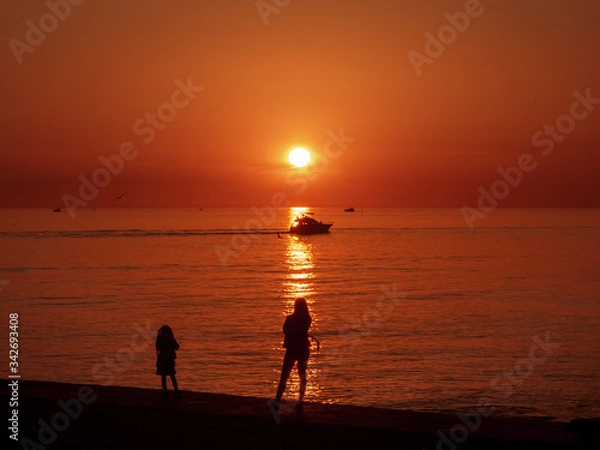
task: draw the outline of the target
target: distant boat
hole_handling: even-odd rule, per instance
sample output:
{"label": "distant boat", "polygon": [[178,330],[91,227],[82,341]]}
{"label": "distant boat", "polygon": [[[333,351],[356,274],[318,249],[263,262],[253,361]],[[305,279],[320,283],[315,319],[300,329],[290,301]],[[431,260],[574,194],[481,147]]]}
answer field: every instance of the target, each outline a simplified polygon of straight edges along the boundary
{"label": "distant boat", "polygon": [[61,212],[61,208],[60,207],[56,207],[58,208],[53,209],[53,212]]}
{"label": "distant boat", "polygon": [[120,200],[129,192],[128,190],[124,192],[118,196],[113,199],[112,202],[114,202],[118,200]]}
{"label": "distant boat", "polygon": [[343,210],[346,212],[355,212],[355,208],[354,207],[350,207]]}
{"label": "distant boat", "polygon": [[316,220],[311,217],[303,215],[296,217],[296,218],[290,227],[289,233],[292,234],[308,235],[317,234],[324,234],[329,232],[329,229],[332,225],[332,223],[328,224]]}

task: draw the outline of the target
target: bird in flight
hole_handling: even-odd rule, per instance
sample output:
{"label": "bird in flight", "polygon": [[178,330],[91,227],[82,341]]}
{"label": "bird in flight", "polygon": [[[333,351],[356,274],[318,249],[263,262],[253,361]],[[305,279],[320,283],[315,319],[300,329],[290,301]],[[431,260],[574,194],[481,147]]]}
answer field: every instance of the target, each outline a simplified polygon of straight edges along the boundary
{"label": "bird in flight", "polygon": [[124,192],[118,196],[113,199],[112,202],[114,202],[118,200],[121,200],[125,194],[126,194],[130,191],[126,191]]}

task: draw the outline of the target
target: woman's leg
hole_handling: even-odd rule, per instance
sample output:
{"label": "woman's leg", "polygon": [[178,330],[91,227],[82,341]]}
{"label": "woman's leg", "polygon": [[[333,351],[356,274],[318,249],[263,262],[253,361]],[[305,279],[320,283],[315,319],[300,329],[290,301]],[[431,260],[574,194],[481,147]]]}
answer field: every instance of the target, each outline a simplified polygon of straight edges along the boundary
{"label": "woman's leg", "polygon": [[307,383],[307,371],[308,355],[305,359],[305,357],[298,359],[298,370],[300,382],[299,393],[299,403],[302,403],[305,394]]}
{"label": "woman's leg", "polygon": [[281,398],[286,387],[287,379],[288,379],[295,362],[295,359],[286,351],[283,362],[281,375],[276,395],[276,401],[280,401]]}

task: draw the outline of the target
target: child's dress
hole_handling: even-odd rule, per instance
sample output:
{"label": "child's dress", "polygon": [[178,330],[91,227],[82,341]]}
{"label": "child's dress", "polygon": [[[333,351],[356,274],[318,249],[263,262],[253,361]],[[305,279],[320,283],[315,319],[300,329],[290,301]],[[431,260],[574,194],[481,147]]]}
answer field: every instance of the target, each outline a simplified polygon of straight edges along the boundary
{"label": "child's dress", "polygon": [[156,375],[175,375],[176,372],[175,367],[176,351],[181,347],[173,337],[162,334],[162,335],[158,336],[156,343],[156,349],[158,352],[156,364]]}

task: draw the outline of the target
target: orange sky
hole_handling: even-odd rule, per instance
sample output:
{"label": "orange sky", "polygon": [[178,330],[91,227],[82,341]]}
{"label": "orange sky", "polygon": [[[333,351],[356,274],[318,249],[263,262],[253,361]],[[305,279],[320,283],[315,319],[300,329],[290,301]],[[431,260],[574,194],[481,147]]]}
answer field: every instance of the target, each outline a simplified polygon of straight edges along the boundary
{"label": "orange sky", "polygon": [[[0,206],[60,206],[65,194],[79,199],[80,176],[91,177],[102,165],[98,158],[118,153],[124,141],[135,145],[120,171],[84,203],[89,207],[111,205],[111,198],[129,189],[120,206],[246,206],[268,204],[274,192],[283,192],[293,203],[317,206],[476,206],[479,185],[487,189],[499,178],[498,167],[514,166],[524,152],[533,155],[537,164],[501,202],[501,206],[600,206],[600,101],[575,106],[576,119],[563,118],[560,140],[546,156],[549,134],[533,145],[533,134],[571,112],[576,92],[600,99],[600,3],[595,0],[480,0],[435,1],[409,0],[264,0],[261,7],[271,3],[272,14],[261,17],[254,0],[202,1],[193,0],[165,1],[132,0],[115,2],[51,0],[65,20],[51,18],[46,2],[25,1],[0,3],[2,54],[2,135],[0,179]],[[428,59],[426,33],[450,32],[446,12],[464,19],[466,9],[474,13],[464,31],[457,31],[441,53],[416,69],[407,55],[416,51]],[[318,163],[308,173],[292,170],[286,160],[287,152],[298,144],[310,149]],[[50,30],[43,41],[27,47],[29,21]],[[155,122],[163,129],[143,132],[145,115],[160,110],[171,122]],[[327,142],[342,129],[348,140],[343,148]],[[180,83],[203,87],[201,92],[176,93]]]}

